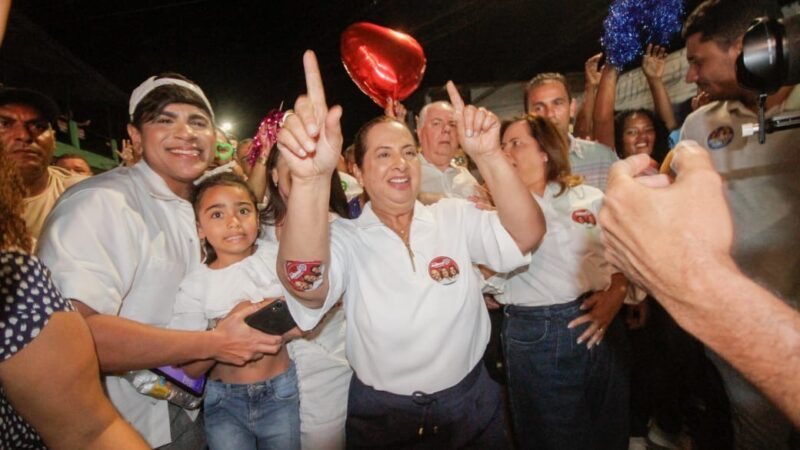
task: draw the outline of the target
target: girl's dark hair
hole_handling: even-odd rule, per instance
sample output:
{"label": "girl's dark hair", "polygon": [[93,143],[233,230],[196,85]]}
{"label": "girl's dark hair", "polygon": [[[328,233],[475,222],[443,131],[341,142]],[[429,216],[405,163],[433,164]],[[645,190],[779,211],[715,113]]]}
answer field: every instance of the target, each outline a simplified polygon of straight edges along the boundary
{"label": "girl's dark hair", "polygon": [[669,131],[663,121],[652,111],[648,109],[641,108],[637,109],[625,110],[616,114],[614,127],[615,135],[615,151],[620,158],[625,158],[623,138],[625,129],[625,121],[631,116],[635,114],[643,115],[649,118],[655,130],[655,137],[652,154],[650,156],[660,164],[666,156],[669,151]]}
{"label": "girl's dark hair", "polygon": [[[185,87],[177,85],[163,85],[157,87],[151,91],[139,102],[134,111],[132,118],[132,124],[140,131],[143,124],[152,120],[162,113],[165,107],[170,104],[181,103],[195,106],[205,111],[211,119],[212,114],[202,97],[193,91]],[[196,85],[197,84],[182,75],[175,73],[161,73],[155,78],[172,78],[182,80]]]}
{"label": "girl's dark hair", "polygon": [[[248,195],[254,206],[257,207],[258,203],[255,195],[252,190],[243,178],[239,175],[232,172],[224,172],[209,177],[205,179],[193,188],[189,199],[195,212],[195,218],[199,222],[199,214],[198,209],[204,195],[208,189],[218,186],[226,186],[243,188]],[[205,264],[212,264],[217,258],[215,250],[207,240],[202,241],[202,250],[205,255]]]}
{"label": "girl's dark hair", "polygon": [[[268,225],[276,226],[282,224],[286,215],[287,207],[282,197],[277,184],[272,181],[272,172],[277,166],[280,156],[280,151],[274,147],[270,152],[267,161],[266,169],[267,173],[267,190],[268,202],[266,208],[262,211],[261,216],[262,221]],[[334,170],[331,177],[331,184],[329,204],[329,211],[334,213],[343,218],[349,219],[350,217],[347,200],[341,180],[337,171]]]}
{"label": "girl's dark hair", "polygon": [[363,166],[364,156],[367,150],[366,145],[366,137],[369,131],[375,126],[382,123],[388,123],[392,122],[399,123],[411,133],[412,139],[414,135],[405,123],[393,117],[383,115],[374,118],[367,122],[360,128],[356,134],[353,145],[354,147],[354,157],[356,165],[361,169]]}
{"label": "girl's dark hair", "polygon": [[569,154],[569,144],[566,138],[549,119],[533,114],[529,114],[509,121],[503,122],[501,126],[501,136],[505,133],[509,126],[520,121],[527,122],[529,135],[536,140],[540,148],[548,157],[546,164],[546,178],[548,182],[555,181],[560,185],[560,190],[555,196],[561,195],[567,188],[576,186],[582,183],[582,177],[571,173]]}

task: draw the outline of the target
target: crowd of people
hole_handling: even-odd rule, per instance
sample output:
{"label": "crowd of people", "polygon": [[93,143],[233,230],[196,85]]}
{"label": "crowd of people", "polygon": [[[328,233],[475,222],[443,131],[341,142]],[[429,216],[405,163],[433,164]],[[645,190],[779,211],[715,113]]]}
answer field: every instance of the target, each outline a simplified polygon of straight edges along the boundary
{"label": "crowd of people", "polygon": [[[42,92],[0,86],[0,297],[3,303],[0,378],[0,448],[323,449],[358,448],[509,448],[580,449],[679,448],[795,449],[800,418],[800,323],[796,269],[800,264],[797,130],[776,133],[763,145],[741,133],[741,124],[756,120],[756,94],[737,85],[735,67],[747,25],[763,11],[740,0],[706,0],[687,18],[683,30],[689,67],[686,79],[699,87],[691,115],[676,118],[663,80],[667,50],[648,45],[641,64],[656,110],[614,111],[618,67],[600,66],[600,54],[586,60],[584,101],[579,106],[562,73],[536,73],[525,87],[524,115],[504,121],[483,107],[466,104],[452,81],[446,85],[449,100],[425,104],[411,121],[403,104],[390,100],[383,115],[367,120],[352,139],[341,132],[342,107],[327,104],[323,78],[312,50],[302,55],[306,90],[282,116],[274,146],[263,134],[241,141],[216,127],[213,103],[196,83],[178,73],[161,73],[145,80],[130,94],[128,136],[121,149],[122,166],[95,176],[88,160],[74,153],[53,158],[58,105]],[[789,85],[768,96],[767,117],[800,109],[800,91]],[[284,331],[269,334],[251,326],[255,317],[292,321]]]}

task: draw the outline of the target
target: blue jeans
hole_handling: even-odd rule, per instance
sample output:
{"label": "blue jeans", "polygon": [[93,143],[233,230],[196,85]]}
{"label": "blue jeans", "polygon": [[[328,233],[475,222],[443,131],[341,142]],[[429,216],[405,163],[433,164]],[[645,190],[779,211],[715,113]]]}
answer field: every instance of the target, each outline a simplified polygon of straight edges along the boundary
{"label": "blue jeans", "polygon": [[539,307],[506,306],[502,335],[507,371],[509,396],[515,434],[520,449],[627,449],[629,424],[629,379],[628,352],[622,320],[618,315],[609,326],[601,344],[588,351],[586,343],[576,344],[577,339],[589,324],[568,330],[567,323],[585,313],[579,309],[582,300],[576,300],[565,304]]}
{"label": "blue jeans", "polygon": [[299,397],[295,367],[293,362],[286,371],[268,380],[249,384],[230,384],[212,380],[208,380],[204,405],[204,418],[208,444],[211,450],[231,449],[229,450],[268,449],[283,450],[300,449]]}

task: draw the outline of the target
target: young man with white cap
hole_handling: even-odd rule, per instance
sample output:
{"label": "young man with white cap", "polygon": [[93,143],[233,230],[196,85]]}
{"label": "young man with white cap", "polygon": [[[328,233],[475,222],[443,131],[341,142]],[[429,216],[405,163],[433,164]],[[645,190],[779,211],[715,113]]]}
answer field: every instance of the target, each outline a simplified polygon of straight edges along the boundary
{"label": "young man with white cap", "polygon": [[[54,209],[43,230],[39,252],[40,257],[51,270],[57,286],[85,317],[94,337],[102,371],[114,374],[205,359],[240,364],[278,350],[281,344],[281,337],[269,336],[252,329],[243,322],[244,317],[258,308],[256,304],[237,310],[210,331],[190,332],[167,330],[179,281],[200,262],[200,250],[192,206],[187,200],[193,181],[205,171],[213,155],[215,140],[214,116],[210,103],[197,85],[176,74],[168,74],[148,79],[132,92],[129,109],[131,121],[128,130],[134,145],[141,145],[144,159],[131,167],[121,167],[92,178],[64,195]],[[195,423],[177,406],[141,394],[124,378],[110,375],[106,377],[107,391],[113,403],[153,447],[176,449],[202,448],[205,444],[201,425]]]}

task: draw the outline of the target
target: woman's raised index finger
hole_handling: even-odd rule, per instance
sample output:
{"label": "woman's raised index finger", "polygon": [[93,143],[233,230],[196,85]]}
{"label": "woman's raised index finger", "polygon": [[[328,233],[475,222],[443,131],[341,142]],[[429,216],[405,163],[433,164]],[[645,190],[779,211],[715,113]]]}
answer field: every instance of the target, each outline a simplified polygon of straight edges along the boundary
{"label": "woman's raised index finger", "polygon": [[322,80],[318,64],[315,54],[312,50],[307,50],[304,55],[303,59],[305,76],[306,80],[307,94],[315,109],[322,111],[327,111],[327,107]]}

